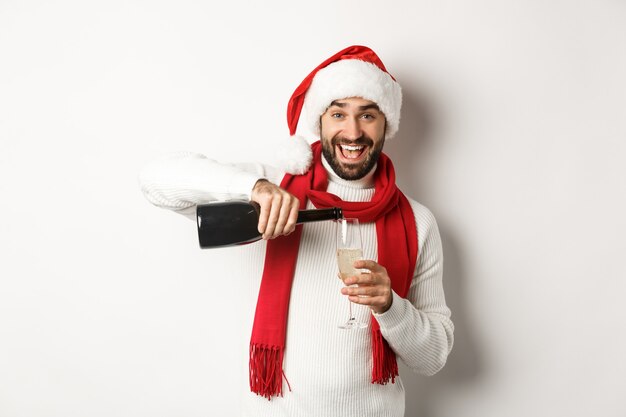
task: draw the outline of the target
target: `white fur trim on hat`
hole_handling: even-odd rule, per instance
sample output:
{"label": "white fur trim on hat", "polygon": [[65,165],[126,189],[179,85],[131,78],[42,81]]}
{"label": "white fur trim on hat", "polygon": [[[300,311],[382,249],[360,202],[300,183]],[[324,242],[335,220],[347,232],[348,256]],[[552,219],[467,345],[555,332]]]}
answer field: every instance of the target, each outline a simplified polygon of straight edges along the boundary
{"label": "white fur trim on hat", "polygon": [[319,133],[319,119],[329,106],[332,101],[352,97],[358,97],[375,102],[386,118],[386,138],[390,139],[398,132],[402,100],[402,94],[400,86],[389,74],[381,70],[374,64],[356,59],[346,59],[335,62],[320,70],[315,76],[306,94],[303,106],[306,116],[304,121],[312,132]]}
{"label": "white fur trim on hat", "polygon": [[275,160],[274,164],[288,173],[295,175],[300,175],[307,172],[312,162],[312,153],[310,145],[304,137],[296,135],[284,139],[280,139],[279,143],[276,147]]}

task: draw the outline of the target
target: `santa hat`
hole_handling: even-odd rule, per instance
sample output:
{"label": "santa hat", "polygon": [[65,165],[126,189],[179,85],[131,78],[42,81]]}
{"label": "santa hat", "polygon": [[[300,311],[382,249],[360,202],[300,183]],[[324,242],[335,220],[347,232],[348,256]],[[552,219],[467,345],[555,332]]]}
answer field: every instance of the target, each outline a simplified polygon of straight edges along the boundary
{"label": "santa hat", "polygon": [[387,70],[375,52],[368,47],[356,45],[343,49],[323,62],[310,73],[295,90],[288,103],[287,120],[291,137],[279,147],[279,165],[290,174],[303,174],[308,170],[312,159],[311,149],[306,139],[295,134],[303,108],[306,116],[301,121],[313,132],[320,134],[319,118],[334,100],[352,97],[358,97],[375,102],[386,118],[386,139],[392,138],[398,130],[402,100],[402,94],[400,86]]}

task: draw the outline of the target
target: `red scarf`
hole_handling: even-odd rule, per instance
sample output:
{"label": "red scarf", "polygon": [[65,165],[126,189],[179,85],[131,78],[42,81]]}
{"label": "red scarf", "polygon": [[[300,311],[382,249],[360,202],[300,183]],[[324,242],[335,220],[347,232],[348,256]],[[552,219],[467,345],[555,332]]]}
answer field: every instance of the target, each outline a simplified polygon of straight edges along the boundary
{"label": "red scarf", "polygon": [[[370,202],[345,202],[335,195],[326,192],[328,181],[327,173],[321,161],[321,145],[319,141],[312,145],[313,165],[306,174],[296,176],[288,174],[282,180],[281,187],[296,196],[300,202],[300,209],[305,209],[308,198],[318,208],[341,207],[346,218],[358,218],[361,223],[376,222],[378,249],[378,262],[386,268],[392,280],[392,288],[399,296],[406,297],[412,280],[417,256],[417,232],[414,214],[408,200],[396,186],[394,168],[389,158],[383,152],[380,156],[374,177],[375,192]],[[263,274],[257,304],[250,345],[250,358],[249,371],[251,391],[270,399],[276,395],[282,395],[283,361],[290,294],[303,227],[298,227],[292,234],[268,241]],[[382,335],[377,321],[372,316],[372,344],[373,358],[372,383],[385,384],[394,381],[399,372],[395,355]]]}

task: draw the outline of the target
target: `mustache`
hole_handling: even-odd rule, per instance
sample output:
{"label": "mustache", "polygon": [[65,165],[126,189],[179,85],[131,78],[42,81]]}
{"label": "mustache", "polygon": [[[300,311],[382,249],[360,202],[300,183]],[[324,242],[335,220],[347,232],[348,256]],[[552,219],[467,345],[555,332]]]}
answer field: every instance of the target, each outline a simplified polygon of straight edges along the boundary
{"label": "mustache", "polygon": [[340,137],[335,137],[331,140],[332,146],[343,145],[361,145],[366,146],[373,147],[374,141],[366,136],[364,135],[356,139],[351,140]]}

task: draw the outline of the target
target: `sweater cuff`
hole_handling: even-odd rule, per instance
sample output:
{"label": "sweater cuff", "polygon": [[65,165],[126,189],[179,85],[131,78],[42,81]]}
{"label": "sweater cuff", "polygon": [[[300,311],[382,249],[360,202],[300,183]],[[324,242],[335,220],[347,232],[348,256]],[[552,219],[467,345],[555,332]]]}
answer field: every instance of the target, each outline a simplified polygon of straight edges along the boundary
{"label": "sweater cuff", "polygon": [[390,308],[386,312],[382,313],[377,313],[373,312],[373,316],[374,316],[382,329],[389,329],[395,327],[399,322],[400,324],[405,316],[406,307],[404,303],[406,300],[399,296],[396,292],[392,290],[392,304]]}

